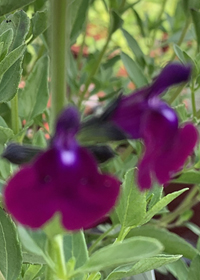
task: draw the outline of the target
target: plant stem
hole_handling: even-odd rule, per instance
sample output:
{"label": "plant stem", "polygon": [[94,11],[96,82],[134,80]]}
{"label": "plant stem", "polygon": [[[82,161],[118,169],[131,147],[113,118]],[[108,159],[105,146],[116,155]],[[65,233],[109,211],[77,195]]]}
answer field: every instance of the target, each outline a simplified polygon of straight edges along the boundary
{"label": "plant stem", "polygon": [[106,42],[93,68],[85,83],[85,86],[83,92],[79,92],[79,96],[80,96],[78,103],[78,107],[80,108],[83,100],[84,100],[85,96],[86,93],[92,80],[92,79],[98,70],[103,57],[107,49],[107,47],[109,43],[112,36],[112,32],[109,32],[109,34],[107,38]]}
{"label": "plant stem", "polygon": [[18,92],[11,101],[11,117],[12,129],[15,135],[19,133],[19,122],[18,107]]}
{"label": "plant stem", "polygon": [[[168,0],[163,0],[161,8],[157,18],[157,20],[158,24],[161,20],[162,16],[164,12],[167,1]],[[153,32],[150,45],[149,48],[149,55],[154,45],[155,40],[157,32],[158,29],[156,27],[153,31]]]}
{"label": "plant stem", "polygon": [[179,86],[173,93],[168,102],[168,104],[172,104],[182,91],[185,86],[185,84],[183,84]]}
{"label": "plant stem", "polygon": [[191,99],[192,107],[193,115],[193,119],[196,115],[196,107],[195,96],[194,81],[195,80],[192,80],[191,91]]}
{"label": "plant stem", "polygon": [[84,49],[85,43],[87,32],[87,26],[88,16],[87,14],[86,20],[85,27],[83,35],[83,38],[79,53],[78,52],[77,63],[77,67],[79,71],[81,68],[81,63],[83,55],[83,51]]}
{"label": "plant stem", "polygon": [[47,250],[49,255],[55,263],[56,269],[56,275],[51,268],[47,266],[45,278],[47,280],[56,280],[60,279],[65,280],[67,276],[64,253],[63,248],[63,239],[62,235],[58,235],[53,238],[49,238],[47,242]]}
{"label": "plant stem", "polygon": [[91,254],[96,247],[98,243],[104,239],[108,234],[109,233],[117,226],[115,225],[112,226],[105,232],[96,239],[95,241],[90,247],[88,251],[89,255],[91,255]]}
{"label": "plant stem", "polygon": [[67,55],[69,46],[69,42],[70,24],[68,23],[69,19],[69,0],[51,0],[51,81],[52,103],[51,112],[50,127],[52,132],[54,123],[57,116],[63,108],[66,103],[66,91],[67,85],[66,81],[67,71]]}
{"label": "plant stem", "polygon": [[[189,27],[191,22],[191,18],[189,17],[185,23],[185,25],[183,29],[180,37],[177,43],[177,44],[179,47],[182,43],[184,39]],[[170,59],[170,61],[173,61],[174,60],[176,56],[175,52],[174,52]]]}
{"label": "plant stem", "polygon": [[194,197],[199,193],[199,188],[198,186],[194,186],[190,191],[189,193],[182,202],[175,210],[174,212],[170,213],[159,220],[159,225],[164,226],[165,226],[173,221],[180,216],[180,214],[184,213],[187,209],[189,209],[195,205],[200,200]]}

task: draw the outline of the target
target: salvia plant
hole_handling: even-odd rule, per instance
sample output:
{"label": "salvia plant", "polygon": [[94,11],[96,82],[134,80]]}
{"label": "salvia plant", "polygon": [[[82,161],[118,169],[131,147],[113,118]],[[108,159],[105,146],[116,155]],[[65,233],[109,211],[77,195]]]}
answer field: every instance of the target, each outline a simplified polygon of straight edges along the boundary
{"label": "salvia plant", "polygon": [[6,0],[0,0],[0,217],[0,280],[114,280],[121,279],[148,280],[163,279],[200,280],[200,225],[198,204],[200,200],[200,151],[199,147],[200,99],[200,0],[7,0]]}

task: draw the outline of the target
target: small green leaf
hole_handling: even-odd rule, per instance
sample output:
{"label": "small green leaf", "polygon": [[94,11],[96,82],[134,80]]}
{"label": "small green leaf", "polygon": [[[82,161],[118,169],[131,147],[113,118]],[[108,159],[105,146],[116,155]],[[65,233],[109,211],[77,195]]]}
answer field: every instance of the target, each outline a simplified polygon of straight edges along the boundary
{"label": "small green leaf", "polygon": [[121,28],[121,27],[123,23],[123,21],[119,15],[114,11],[112,11],[111,14],[111,19],[112,23],[110,33],[114,33],[117,29]]}
{"label": "small green leaf", "polygon": [[11,45],[9,49],[9,51],[11,51],[23,44],[24,44],[24,41],[29,30],[30,22],[30,20],[26,13],[22,10],[20,10],[15,13],[8,16],[0,25],[0,34],[1,34],[7,30],[10,29],[14,30],[13,31],[13,40]]}
{"label": "small green leaf", "polygon": [[150,270],[155,269],[162,266],[170,263],[175,262],[179,259],[180,259],[181,255],[159,255],[149,258],[140,260],[140,261],[133,265],[131,264],[118,267],[110,273],[106,279],[107,280],[115,280],[130,277],[130,276],[140,274]]}
{"label": "small green leaf", "polygon": [[[71,40],[71,44],[74,44],[78,36],[81,32],[83,29],[86,19],[87,11],[89,7],[90,1],[91,0],[76,0],[72,5],[71,10],[72,8],[72,15],[74,15],[74,18],[72,18],[72,26],[70,38]],[[74,12],[73,9],[73,8],[75,8]]]}
{"label": "small green leaf", "polygon": [[32,265],[30,266],[29,266],[24,275],[23,280],[33,280],[39,272],[41,270],[42,266],[43,265]]}
{"label": "small green leaf", "polygon": [[18,225],[18,231],[20,239],[23,245],[26,249],[27,250],[37,255],[44,257],[44,253],[46,245],[46,235],[41,231],[33,231],[26,229],[23,227]]}
{"label": "small green leaf", "polygon": [[141,222],[141,225],[146,223],[155,215],[172,201],[184,192],[188,190],[188,188],[186,188],[179,191],[174,192],[164,197],[160,200],[147,212],[145,217],[144,218]]}
{"label": "small green leaf", "polygon": [[151,237],[155,238],[161,242],[164,246],[164,252],[170,254],[176,254],[183,255],[185,258],[192,259],[198,254],[198,250],[191,245],[182,238],[175,234],[170,232],[165,229],[158,228],[154,226],[153,226],[148,225],[144,226],[132,229],[128,235],[126,236],[129,237],[136,236]]}
{"label": "small green leaf", "polygon": [[48,17],[48,13],[47,9],[43,11],[40,11],[36,12],[31,20],[32,30],[32,36],[31,41],[32,41],[38,36],[44,32],[48,27],[49,26]]}
{"label": "small green leaf", "polygon": [[9,53],[0,63],[0,76],[2,76],[16,61],[23,55],[26,48],[26,46],[24,45],[22,45],[20,46]]}
{"label": "small green leaf", "polygon": [[127,239],[121,243],[116,243],[105,247],[95,252],[89,259],[85,264],[85,265],[80,268],[80,272],[92,272],[104,270],[109,267],[114,267],[125,264],[130,263],[137,262],[141,260],[155,255],[161,252],[163,248],[160,242],[153,238],[134,237]]}
{"label": "small green leaf", "polygon": [[13,132],[10,128],[6,127],[0,126],[0,144],[3,144],[10,140],[14,137],[14,133]]}
{"label": "small green leaf", "polygon": [[46,263],[43,257],[39,255],[26,251],[25,250],[24,248],[22,253],[23,257],[23,263],[30,264],[42,264],[40,265],[46,264]]}
{"label": "small green leaf", "polygon": [[200,278],[200,271],[199,267],[200,263],[200,255],[198,254],[192,261],[190,265],[189,272],[188,271],[188,276],[187,280],[199,280]]}
{"label": "small green leaf", "polygon": [[[75,265],[75,269],[77,269],[83,265],[85,264],[85,263],[88,259],[88,255],[87,246],[84,235],[82,231],[79,232],[71,234],[65,234],[64,237],[63,243],[65,255],[66,262],[67,262],[74,257],[76,261]],[[71,279],[82,280],[82,276],[78,276]]]}
{"label": "small green leaf", "polygon": [[187,171],[183,173],[177,178],[172,180],[173,183],[177,183],[192,184],[199,184],[200,182],[200,172],[195,170],[191,170]]}
{"label": "small green leaf", "polygon": [[137,226],[144,217],[146,213],[146,196],[145,192],[140,192],[138,188],[135,183],[134,176],[134,169],[131,169],[126,173],[124,181],[122,188],[122,194],[120,199],[119,204],[116,209],[117,214],[119,218],[121,224],[123,228],[134,226]]}
{"label": "small green leaf", "polygon": [[18,90],[18,86],[21,78],[22,69],[21,64],[22,66],[22,61],[23,57],[22,57],[16,61],[4,74],[1,80],[0,85],[0,102],[7,102],[11,100],[14,97]]}
{"label": "small green leaf", "polygon": [[4,15],[13,11],[17,9],[19,9],[23,7],[24,6],[28,5],[36,0],[19,0],[15,1],[11,0],[1,0],[0,3],[0,16]]}
{"label": "small green leaf", "polygon": [[9,216],[4,210],[0,208],[0,271],[6,280],[16,280],[18,277],[20,273],[22,264],[22,257],[21,250],[18,238],[16,231],[16,228],[14,223]]}
{"label": "small green leaf", "polygon": [[4,58],[8,52],[8,50],[12,42],[14,33],[13,34],[13,30],[11,28],[7,30],[0,35],[0,42],[3,44],[1,49],[0,56],[0,61],[4,59]]}
{"label": "small green leaf", "polygon": [[49,96],[48,89],[48,68],[49,62],[48,57],[49,56],[45,55],[39,59],[36,63],[33,69],[26,82],[25,88],[20,91],[19,92],[19,114],[23,119],[30,120],[40,114],[45,110],[48,100]]}
{"label": "small green leaf", "polygon": [[[178,279],[176,280],[187,280],[188,272],[188,267],[185,261],[181,259],[176,262],[169,264],[166,265],[167,270],[170,270],[168,271]],[[192,278],[191,280],[193,280]]]}
{"label": "small green leaf", "polygon": [[195,9],[190,9],[191,15],[192,15],[192,19],[194,24],[196,34],[198,46],[200,49],[200,32],[199,34],[200,26],[200,11],[199,11]]}
{"label": "small green leaf", "polygon": [[121,58],[126,69],[130,78],[136,86],[138,88],[142,87],[148,84],[148,82],[143,72],[136,62],[126,54],[122,52],[121,54]]}
{"label": "small green leaf", "polygon": [[132,51],[135,56],[136,61],[143,67],[145,64],[144,54],[143,53],[140,47],[134,37],[129,34],[125,29],[122,29],[123,34],[127,42],[129,47]]}

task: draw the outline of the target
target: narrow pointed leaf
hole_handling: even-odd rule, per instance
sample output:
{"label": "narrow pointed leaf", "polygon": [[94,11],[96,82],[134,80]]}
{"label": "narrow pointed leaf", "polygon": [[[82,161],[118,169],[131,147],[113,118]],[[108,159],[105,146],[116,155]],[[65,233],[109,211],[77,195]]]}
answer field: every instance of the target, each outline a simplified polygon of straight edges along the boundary
{"label": "narrow pointed leaf", "polygon": [[123,228],[133,226],[137,226],[140,222],[145,216],[146,212],[146,196],[145,192],[140,192],[138,188],[135,183],[134,176],[134,169],[131,169],[126,173],[124,181],[122,188],[122,193],[119,204],[116,209],[117,214],[119,218],[121,224]]}
{"label": "narrow pointed leaf", "polygon": [[17,9],[19,9],[35,1],[36,0],[19,0],[15,1],[11,0],[1,0],[0,3],[0,16],[4,15],[13,11]]}
{"label": "narrow pointed leaf", "polygon": [[0,208],[0,273],[1,271],[0,277],[1,279],[1,273],[5,279],[8,280],[16,280],[18,277],[20,273],[22,264],[22,259],[21,250],[16,230],[14,223],[9,216],[4,210]]}
{"label": "narrow pointed leaf", "polygon": [[2,76],[16,61],[23,55],[26,48],[26,46],[24,45],[23,45],[19,46],[19,47],[15,49],[6,56],[0,63],[0,76]]}
{"label": "narrow pointed leaf", "polygon": [[166,206],[172,201],[176,198],[183,193],[189,189],[187,188],[186,188],[179,191],[174,192],[164,197],[160,200],[147,212],[145,217],[144,218],[141,222],[141,224],[147,223],[150,219]]}
{"label": "narrow pointed leaf", "polygon": [[134,237],[127,239],[121,243],[116,243],[105,247],[95,252],[89,259],[84,266],[80,267],[80,272],[93,272],[97,271],[104,270],[109,267],[116,267],[120,265],[136,262],[142,259],[154,256],[159,253],[163,250],[163,248],[160,242],[153,238]]}
{"label": "narrow pointed leaf", "polygon": [[45,110],[48,100],[49,96],[48,89],[48,65],[49,63],[47,55],[45,55],[39,59],[36,63],[33,69],[26,82],[26,84],[23,90],[19,91],[19,115],[23,118],[27,120],[31,120],[32,119],[43,112]]}
{"label": "narrow pointed leaf", "polygon": [[158,255],[153,257],[141,260],[135,264],[134,265],[130,264],[131,265],[126,265],[118,267],[110,273],[106,279],[107,280],[115,280],[124,278],[143,273],[150,270],[155,269],[162,266],[176,261],[179,259],[180,259],[181,255]]}
{"label": "narrow pointed leaf", "polygon": [[198,254],[198,250],[191,245],[182,238],[175,234],[168,231],[168,230],[160,228],[153,226],[145,225],[147,226],[144,226],[132,229],[128,235],[126,236],[130,237],[135,236],[151,237],[155,238],[161,242],[164,246],[164,252],[168,253],[169,254],[176,254],[183,255],[185,258],[192,259]]}

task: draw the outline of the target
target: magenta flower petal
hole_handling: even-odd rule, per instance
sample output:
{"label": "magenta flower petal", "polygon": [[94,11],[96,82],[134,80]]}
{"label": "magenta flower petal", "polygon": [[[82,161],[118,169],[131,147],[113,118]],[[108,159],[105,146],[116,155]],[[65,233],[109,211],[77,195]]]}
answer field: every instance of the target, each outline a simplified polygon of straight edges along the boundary
{"label": "magenta flower petal", "polygon": [[69,230],[78,230],[82,228],[90,227],[107,214],[114,206],[119,195],[120,183],[117,179],[108,175],[102,175],[99,171],[96,161],[86,148],[80,147],[74,138],[79,126],[79,118],[75,108],[68,108],[63,112],[58,120],[54,137],[50,148],[45,152],[39,155],[32,164],[23,168],[9,181],[5,191],[5,203],[8,210],[13,216],[17,220],[21,223],[32,228],[36,228],[40,227],[44,224],[57,212],[61,214],[64,227]]}
{"label": "magenta flower petal", "polygon": [[[175,141],[170,142],[168,150],[163,150],[163,153],[159,156],[155,162],[155,166],[154,167],[157,180],[162,184],[166,182],[177,172],[182,168],[189,155],[191,155],[198,140],[198,134],[197,130],[194,126],[193,124],[189,123],[184,126],[185,127],[179,128],[179,129],[174,140]],[[170,149],[170,154],[169,152]]]}
{"label": "magenta flower petal", "polygon": [[29,166],[20,170],[14,177],[10,179],[4,193],[5,202],[7,210],[12,214],[14,218],[22,224],[27,225],[32,228],[37,228],[41,227],[44,223],[52,217],[56,210],[54,205],[52,202],[53,195],[54,195],[52,187],[46,189],[38,179],[37,174],[34,168]]}
{"label": "magenta flower petal", "polygon": [[181,128],[178,127],[178,118],[175,111],[160,99],[159,95],[165,91],[171,86],[175,85],[182,82],[187,82],[191,73],[191,67],[182,65],[177,63],[172,63],[167,65],[153,82],[152,84],[133,93],[128,96],[122,97],[118,106],[109,119],[121,129],[125,131],[133,139],[143,139],[145,146],[144,154],[138,165],[138,173],[137,178],[138,184],[141,189],[146,189],[150,188],[156,179],[159,183],[166,183],[178,171],[182,168],[187,158],[192,152],[198,140],[198,133],[196,128],[192,124],[188,124]]}
{"label": "magenta flower petal", "polygon": [[166,65],[159,75],[150,87],[149,97],[156,96],[162,93],[168,89],[170,87],[174,85],[176,85],[183,82],[187,82],[189,80],[191,73],[191,67],[192,66],[188,65],[185,66],[178,63],[173,63]]}
{"label": "magenta flower petal", "polygon": [[173,63],[167,65],[161,72],[154,82],[148,86],[138,90],[127,96],[122,97],[118,106],[110,119],[134,139],[142,138],[142,133],[143,129],[142,125],[143,117],[150,106],[151,108],[153,104],[160,101],[157,96],[164,92],[171,86],[175,85],[179,83],[188,81],[191,71],[191,67],[182,65],[177,63]]}

